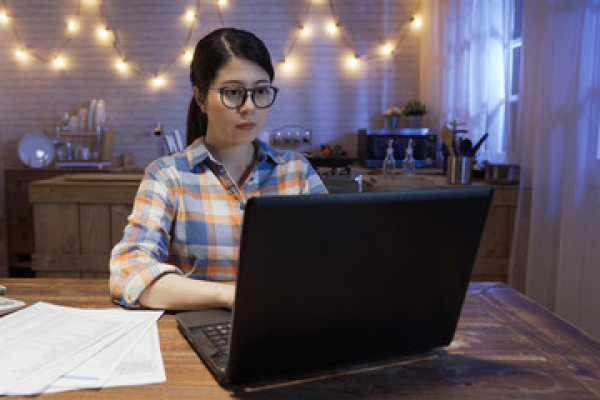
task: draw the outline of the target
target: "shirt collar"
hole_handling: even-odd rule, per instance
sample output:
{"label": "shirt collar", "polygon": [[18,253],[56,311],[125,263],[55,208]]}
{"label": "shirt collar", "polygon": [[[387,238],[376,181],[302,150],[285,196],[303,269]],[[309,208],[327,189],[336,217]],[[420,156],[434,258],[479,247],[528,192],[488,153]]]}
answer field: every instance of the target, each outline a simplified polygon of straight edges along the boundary
{"label": "shirt collar", "polygon": [[[210,153],[206,147],[204,137],[200,137],[185,149],[185,155],[187,159],[190,170],[200,163],[204,162],[208,159],[216,163],[218,163],[210,154]],[[284,161],[279,152],[270,147],[267,143],[266,143],[258,139],[256,141],[258,144],[257,148],[258,152],[258,162],[262,162],[268,160],[276,164],[283,164]]]}

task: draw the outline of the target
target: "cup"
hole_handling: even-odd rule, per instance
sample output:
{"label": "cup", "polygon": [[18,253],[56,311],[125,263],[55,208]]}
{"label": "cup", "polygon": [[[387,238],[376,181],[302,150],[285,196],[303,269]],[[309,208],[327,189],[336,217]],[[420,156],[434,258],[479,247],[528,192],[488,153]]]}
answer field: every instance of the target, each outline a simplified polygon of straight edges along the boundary
{"label": "cup", "polygon": [[86,147],[77,147],[76,150],[75,155],[76,153],[76,159],[81,160],[89,160],[90,158],[90,149]]}
{"label": "cup", "polygon": [[447,172],[446,170],[447,180],[448,184],[453,185],[467,185],[471,184],[472,178],[472,165],[473,161],[472,157],[458,156],[448,157],[447,162]]}

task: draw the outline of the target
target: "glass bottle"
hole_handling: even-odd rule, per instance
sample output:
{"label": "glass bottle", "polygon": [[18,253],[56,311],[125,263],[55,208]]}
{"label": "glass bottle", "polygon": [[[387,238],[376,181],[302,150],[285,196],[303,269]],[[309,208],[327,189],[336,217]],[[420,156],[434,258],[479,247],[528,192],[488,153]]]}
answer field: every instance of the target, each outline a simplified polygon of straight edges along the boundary
{"label": "glass bottle", "polygon": [[394,179],[395,175],[396,164],[394,156],[393,141],[391,138],[388,142],[388,146],[386,150],[386,156],[384,160],[383,169],[384,178]]}
{"label": "glass bottle", "polygon": [[405,153],[405,157],[403,161],[403,172],[414,172],[416,167],[416,162],[413,155],[413,150],[414,152],[413,146],[414,144],[413,139],[410,139],[407,147]]}

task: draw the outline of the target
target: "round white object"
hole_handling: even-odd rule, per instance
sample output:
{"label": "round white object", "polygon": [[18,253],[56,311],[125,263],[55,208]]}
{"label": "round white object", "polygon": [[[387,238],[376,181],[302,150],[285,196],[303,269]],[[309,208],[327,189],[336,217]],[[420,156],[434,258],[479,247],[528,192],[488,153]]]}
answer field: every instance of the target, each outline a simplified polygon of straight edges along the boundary
{"label": "round white object", "polygon": [[46,135],[39,133],[31,133],[24,136],[20,141],[18,147],[18,152],[20,160],[26,165],[32,168],[41,168],[47,166],[53,161],[55,154],[55,149],[52,140]]}

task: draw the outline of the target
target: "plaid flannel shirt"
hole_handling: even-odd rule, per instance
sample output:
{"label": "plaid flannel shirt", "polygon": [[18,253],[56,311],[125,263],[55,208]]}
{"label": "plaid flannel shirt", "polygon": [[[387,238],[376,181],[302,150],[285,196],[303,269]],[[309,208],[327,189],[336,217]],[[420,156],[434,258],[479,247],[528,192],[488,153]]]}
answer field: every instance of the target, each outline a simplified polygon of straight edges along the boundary
{"label": "plaid flannel shirt", "polygon": [[230,281],[236,278],[241,228],[245,203],[249,197],[264,195],[286,195],[328,193],[316,172],[303,156],[293,151],[276,151],[263,142],[257,141],[258,160],[252,173],[241,188],[230,178],[222,165],[211,156],[204,144],[204,139],[199,139],[182,153],[159,158],[147,167],[136,196],[132,213],[129,217],[123,239],[112,249],[110,263],[110,293],[116,302],[127,307],[136,306],[138,298],[146,287],[163,274],[173,272],[196,279],[220,281]]}

